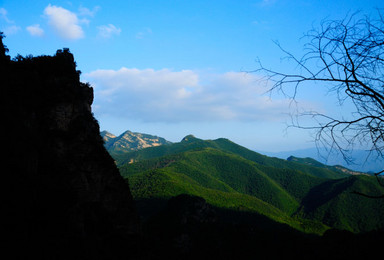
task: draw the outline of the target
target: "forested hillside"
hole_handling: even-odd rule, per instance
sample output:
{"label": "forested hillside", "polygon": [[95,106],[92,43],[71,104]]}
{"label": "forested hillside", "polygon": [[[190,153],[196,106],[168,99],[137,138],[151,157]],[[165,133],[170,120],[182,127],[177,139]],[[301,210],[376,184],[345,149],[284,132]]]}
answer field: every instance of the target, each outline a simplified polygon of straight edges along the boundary
{"label": "forested hillside", "polygon": [[381,217],[384,213],[384,205],[382,200],[374,200],[354,194],[354,191],[372,194],[380,194],[383,190],[374,177],[358,173],[342,167],[333,167],[322,164],[312,159],[291,158],[287,160],[264,156],[236,144],[227,139],[207,140],[201,140],[191,135],[186,137],[179,143],[149,148],[127,153],[120,156],[118,162],[120,173],[129,180],[133,194],[145,218],[156,211],[162,209],[156,201],[157,207],[147,206],[156,199],[161,200],[165,203],[169,198],[182,194],[188,194],[204,198],[210,205],[220,208],[258,213],[281,223],[285,223],[294,228],[309,233],[322,233],[329,228],[337,228],[357,233],[369,231],[382,227],[384,223]]}

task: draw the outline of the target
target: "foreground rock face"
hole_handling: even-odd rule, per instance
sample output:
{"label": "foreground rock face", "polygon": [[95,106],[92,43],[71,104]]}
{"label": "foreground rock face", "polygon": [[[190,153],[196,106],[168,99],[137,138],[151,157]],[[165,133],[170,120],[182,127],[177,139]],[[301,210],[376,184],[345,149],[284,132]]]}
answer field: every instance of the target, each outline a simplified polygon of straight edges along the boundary
{"label": "foreground rock face", "polygon": [[6,198],[4,212],[7,218],[5,236],[8,242],[6,248],[11,249],[12,255],[27,258],[37,257],[41,259],[113,259],[135,255],[136,242],[139,234],[139,224],[132,197],[128,185],[120,175],[113,160],[103,146],[103,141],[99,133],[99,126],[91,112],[91,106],[93,99],[93,89],[88,85],[80,82],[73,56],[67,49],[57,51],[55,56],[43,56],[32,58],[21,58],[17,61],[11,61],[3,52],[0,58],[2,126],[7,130],[3,135],[4,143],[2,181],[4,194]]}

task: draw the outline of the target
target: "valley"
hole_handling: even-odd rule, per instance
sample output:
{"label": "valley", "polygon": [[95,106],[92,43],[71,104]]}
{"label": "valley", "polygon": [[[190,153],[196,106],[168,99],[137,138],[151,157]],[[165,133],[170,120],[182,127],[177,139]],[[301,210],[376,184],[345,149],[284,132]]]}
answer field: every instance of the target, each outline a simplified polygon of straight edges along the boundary
{"label": "valley", "polygon": [[142,218],[146,220],[153,217],[165,208],[167,201],[174,197],[184,194],[203,198],[208,204],[218,209],[259,215],[267,218],[274,222],[286,225],[301,232],[321,235],[328,230],[334,228],[355,233],[362,233],[372,231],[383,226],[384,204],[382,200],[374,200],[355,194],[354,191],[369,194],[381,194],[383,190],[375,177],[340,166],[328,166],[309,158],[290,157],[286,160],[263,155],[236,144],[227,139],[203,140],[190,135],[175,143],[166,143],[132,151],[109,151],[114,158],[122,176],[127,179]]}

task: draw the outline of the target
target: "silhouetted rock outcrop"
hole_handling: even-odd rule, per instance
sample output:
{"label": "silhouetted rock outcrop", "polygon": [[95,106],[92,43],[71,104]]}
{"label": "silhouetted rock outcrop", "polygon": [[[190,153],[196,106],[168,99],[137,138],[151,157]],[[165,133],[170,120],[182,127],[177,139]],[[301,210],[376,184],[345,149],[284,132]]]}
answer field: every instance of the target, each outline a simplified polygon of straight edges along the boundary
{"label": "silhouetted rock outcrop", "polygon": [[105,149],[99,131],[99,126],[91,112],[91,105],[93,101],[93,89],[87,84],[81,83],[74,58],[68,49],[58,50],[55,56],[19,57],[15,60],[10,60],[3,46],[0,57],[1,75],[1,104],[3,133],[4,147],[2,181],[5,200],[2,210],[6,216],[4,236],[8,242],[3,248],[9,249],[14,258],[59,259],[117,259],[135,256],[139,233],[139,224],[132,197],[127,183],[120,175],[113,160]]}

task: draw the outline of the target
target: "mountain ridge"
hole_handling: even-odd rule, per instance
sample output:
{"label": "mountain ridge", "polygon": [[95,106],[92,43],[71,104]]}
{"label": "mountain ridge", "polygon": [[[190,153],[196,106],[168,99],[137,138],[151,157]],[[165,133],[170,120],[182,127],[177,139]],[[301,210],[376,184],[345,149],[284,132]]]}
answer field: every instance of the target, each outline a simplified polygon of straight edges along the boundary
{"label": "mountain ridge", "polygon": [[[192,135],[188,135],[179,142],[171,145],[151,147],[145,149],[127,152],[116,157],[118,166],[128,162],[132,163],[139,160],[148,159],[177,153],[182,151],[189,150],[200,149],[208,147],[221,149],[233,153],[238,154],[247,159],[258,163],[262,165],[274,165],[275,167],[295,169],[297,168],[308,172],[308,167],[311,167],[311,165],[303,167],[304,164],[279,158],[270,157],[256,152],[237,144],[226,138],[220,138],[213,140],[202,140]],[[313,174],[319,174],[323,177],[335,178],[348,176],[348,174],[340,171],[336,175],[335,172],[324,167],[321,171],[319,167],[313,167]]]}
{"label": "mountain ridge", "polygon": [[100,133],[104,141],[105,145],[104,145],[109,152],[114,153],[122,153],[139,150],[144,148],[163,145],[170,144],[172,143],[161,137],[156,136],[142,133],[134,132],[128,130],[117,136],[105,130]]}
{"label": "mountain ridge", "polygon": [[343,166],[339,165],[335,165],[331,166],[324,164],[312,158],[308,157],[303,158],[299,158],[294,156],[289,156],[287,159],[287,161],[291,161],[298,162],[302,164],[305,164],[315,166],[317,167],[330,169],[336,171],[338,171],[352,175],[370,175],[367,173],[361,172],[352,170]]}
{"label": "mountain ridge", "polygon": [[[312,159],[292,158],[288,160],[270,157],[260,154],[239,145],[225,138],[220,138],[213,140],[204,140],[188,135],[179,142],[163,146],[152,147],[124,154],[117,162],[121,174],[129,179],[134,197],[140,201],[149,201],[153,198],[165,199],[185,193],[195,196],[202,196],[206,201],[214,206],[240,209],[265,214],[276,221],[281,221],[296,228],[308,231],[312,229],[317,233],[325,230],[316,224],[316,220],[331,226],[356,232],[372,229],[377,225],[382,225],[382,220],[376,219],[366,225],[357,224],[364,221],[353,212],[360,207],[367,211],[363,217],[369,219],[373,214],[373,219],[382,212],[380,204],[374,205],[372,201],[352,195],[353,190],[381,192],[380,187],[375,178],[371,176],[360,174],[354,176],[355,172],[344,171],[337,167],[325,165]],[[260,200],[268,206],[261,210],[254,199]],[[328,194],[327,200],[320,200],[318,196],[323,193]],[[354,205],[357,209],[353,209],[341,201],[349,201],[350,205]],[[350,216],[339,215],[342,211],[351,212]],[[304,224],[299,225],[295,217],[301,218]],[[329,219],[331,215],[335,220]]]}
{"label": "mountain ridge", "polygon": [[350,151],[349,155],[350,155],[352,162],[348,162],[344,159],[342,155],[336,151],[330,151],[324,148],[311,148],[295,150],[278,152],[272,152],[258,151],[258,152],[266,155],[283,159],[287,159],[291,156],[302,158],[309,157],[314,159],[317,161],[330,166],[340,165],[353,171],[368,173],[372,173],[379,172],[384,169],[384,158],[372,155],[370,151],[362,150],[356,150]]}
{"label": "mountain ridge", "polygon": [[[109,132],[105,130],[100,133],[105,142],[105,146],[109,152],[121,161],[125,153],[141,150],[141,149],[151,147],[157,147],[157,146],[173,144],[172,142],[168,141],[164,138],[153,135],[140,133],[136,132],[132,132],[128,130],[124,132],[119,136],[116,136]],[[304,164],[335,170],[341,173],[352,174],[352,175],[367,174],[361,171],[353,170],[343,165],[329,165],[319,161],[313,158],[308,156],[302,157],[298,157],[291,155],[285,158],[282,156],[273,156],[276,154],[268,155],[269,153],[256,152],[259,154],[261,158],[273,157],[287,161],[297,162],[301,164]],[[211,141],[224,143],[226,142],[233,143],[232,141],[226,138],[218,138],[214,140],[203,140],[198,138],[192,134],[188,134],[184,138],[183,137],[179,143],[189,143],[192,145],[197,142]],[[127,139],[122,138],[127,134],[134,136],[147,136],[148,142],[141,145],[137,145],[137,141],[133,142],[126,138]],[[253,152],[255,151],[249,149],[241,146],[242,148]],[[124,143],[122,146],[120,139],[124,139]],[[165,153],[167,149],[163,149]],[[261,160],[259,158],[259,163]]]}

